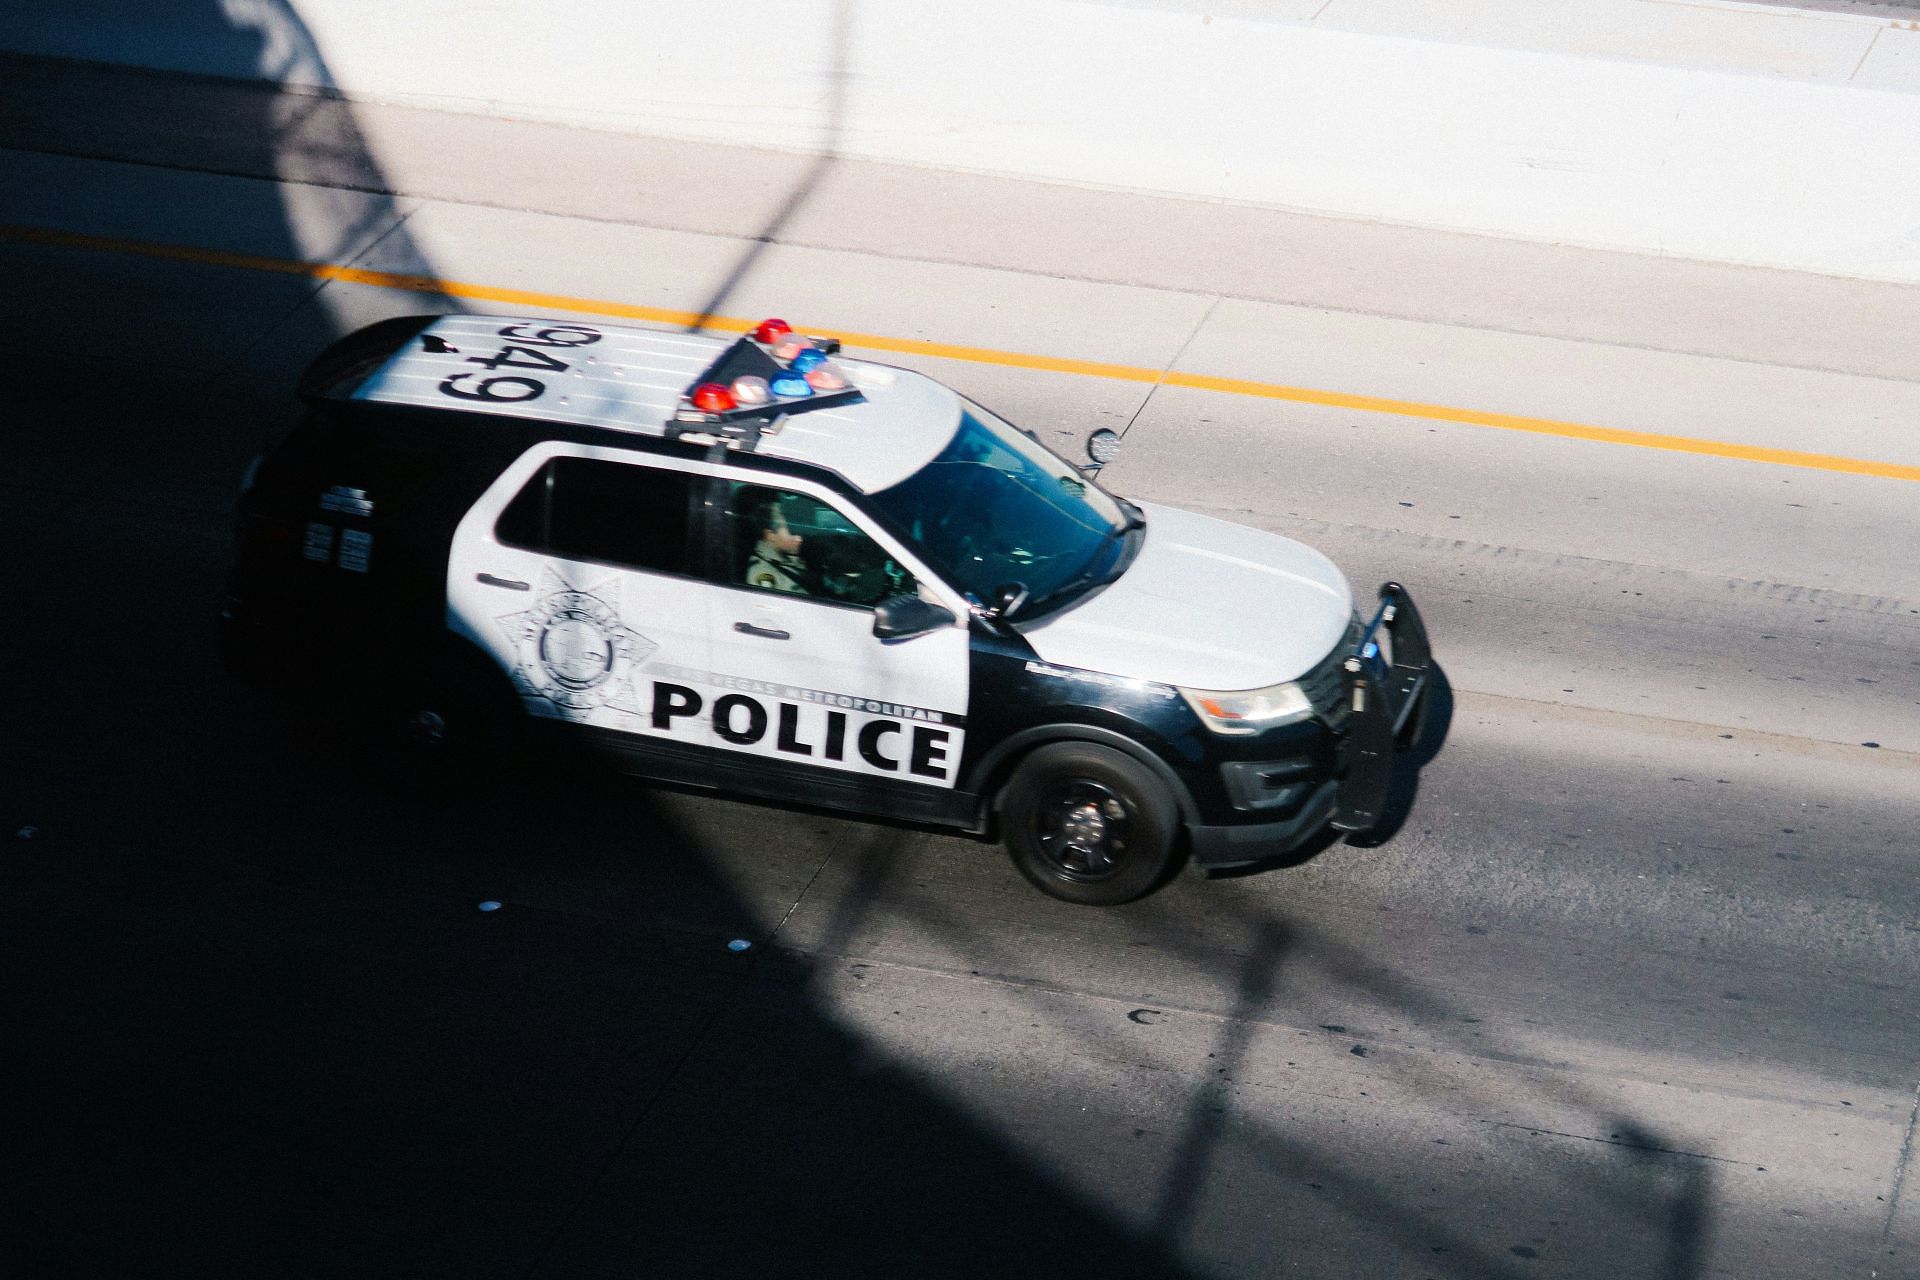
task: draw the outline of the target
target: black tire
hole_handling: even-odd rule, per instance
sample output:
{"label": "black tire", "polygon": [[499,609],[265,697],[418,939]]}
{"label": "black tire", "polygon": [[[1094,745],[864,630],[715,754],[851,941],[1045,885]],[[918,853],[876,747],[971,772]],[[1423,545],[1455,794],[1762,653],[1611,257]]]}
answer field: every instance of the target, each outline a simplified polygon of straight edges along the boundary
{"label": "black tire", "polygon": [[250,686],[265,688],[271,687],[274,671],[266,656],[272,647],[268,637],[261,634],[258,628],[243,620],[241,602],[230,590],[220,597],[215,618],[215,652],[222,671],[228,676]]}
{"label": "black tire", "polygon": [[396,781],[408,790],[449,791],[489,787],[513,753],[526,717],[504,676],[475,654],[455,651],[432,676],[389,705],[382,719],[383,756]]}
{"label": "black tire", "polygon": [[215,621],[215,650],[220,669],[228,676],[249,684],[257,682],[259,662],[254,646],[248,643],[237,621],[224,606]]}
{"label": "black tire", "polygon": [[1080,905],[1113,906],[1139,898],[1159,887],[1177,867],[1181,832],[1177,807],[1166,787],[1147,767],[1117,750],[1090,743],[1055,743],[1037,749],[1023,761],[1001,794],[1000,815],[1004,841],[1017,867],[1041,892]]}

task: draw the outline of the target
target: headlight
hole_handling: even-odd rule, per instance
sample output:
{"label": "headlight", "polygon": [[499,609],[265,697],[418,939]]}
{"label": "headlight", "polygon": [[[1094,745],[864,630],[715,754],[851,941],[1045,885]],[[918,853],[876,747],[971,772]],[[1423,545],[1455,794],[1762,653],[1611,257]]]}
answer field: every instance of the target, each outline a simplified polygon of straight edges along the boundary
{"label": "headlight", "polygon": [[1215,691],[1180,688],[1179,692],[1202,721],[1213,731],[1224,734],[1248,735],[1309,718],[1313,715],[1313,708],[1305,692],[1295,682],[1286,682],[1260,689],[1237,691]]}

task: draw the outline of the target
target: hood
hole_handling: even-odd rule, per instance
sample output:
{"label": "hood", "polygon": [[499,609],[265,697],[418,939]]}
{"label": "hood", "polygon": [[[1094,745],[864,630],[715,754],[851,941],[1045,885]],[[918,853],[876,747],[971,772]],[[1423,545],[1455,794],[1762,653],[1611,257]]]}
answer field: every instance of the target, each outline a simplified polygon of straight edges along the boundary
{"label": "hood", "polygon": [[1322,554],[1291,539],[1171,508],[1141,503],[1147,519],[1144,545],[1124,575],[1087,601],[1020,630],[1044,662],[1142,680],[1212,690],[1253,689],[1300,677],[1326,656],[1346,632],[1354,606],[1350,587],[1340,570]]}

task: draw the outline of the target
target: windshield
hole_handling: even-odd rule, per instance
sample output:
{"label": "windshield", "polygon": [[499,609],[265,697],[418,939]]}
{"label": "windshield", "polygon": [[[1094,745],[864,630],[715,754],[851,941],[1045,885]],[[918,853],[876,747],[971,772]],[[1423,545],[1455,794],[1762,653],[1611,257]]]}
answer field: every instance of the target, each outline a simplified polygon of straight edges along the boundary
{"label": "windshield", "polygon": [[1017,583],[1029,592],[1028,612],[1056,597],[1069,598],[1102,579],[1120,559],[1127,530],[1135,525],[1114,499],[1087,482],[1075,469],[1022,432],[971,402],[965,402],[958,430],[944,450],[916,474],[870,499],[911,537],[932,565],[979,603],[993,603],[996,590]]}

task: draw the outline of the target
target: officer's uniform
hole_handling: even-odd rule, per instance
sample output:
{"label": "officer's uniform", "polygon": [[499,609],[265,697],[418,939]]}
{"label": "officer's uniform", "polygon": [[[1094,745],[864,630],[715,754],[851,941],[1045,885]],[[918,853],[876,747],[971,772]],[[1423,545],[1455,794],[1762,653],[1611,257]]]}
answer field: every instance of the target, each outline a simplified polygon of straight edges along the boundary
{"label": "officer's uniform", "polygon": [[799,557],[778,551],[762,539],[748,561],[745,577],[746,584],[758,588],[790,593],[809,594],[804,577],[807,568]]}

